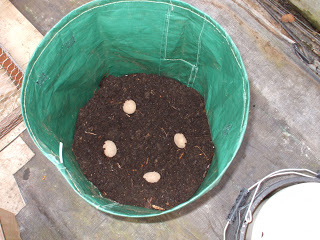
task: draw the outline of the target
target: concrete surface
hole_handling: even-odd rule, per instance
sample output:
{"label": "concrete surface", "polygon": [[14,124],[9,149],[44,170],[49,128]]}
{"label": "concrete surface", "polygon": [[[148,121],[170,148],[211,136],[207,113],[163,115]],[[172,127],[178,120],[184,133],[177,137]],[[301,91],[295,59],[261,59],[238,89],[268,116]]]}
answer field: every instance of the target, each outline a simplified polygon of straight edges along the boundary
{"label": "concrete surface", "polygon": [[320,31],[320,4],[319,0],[289,0],[295,7],[299,9],[303,16],[307,19]]}
{"label": "concrete surface", "polygon": [[[248,187],[272,171],[285,168],[307,168],[315,171],[320,169],[320,125],[320,110],[318,105],[320,101],[320,90],[319,79],[306,70],[306,66],[297,58],[289,42],[278,32],[271,29],[267,19],[261,20],[247,8],[243,6],[243,0],[202,0],[198,1],[188,0],[187,2],[210,15],[228,32],[239,49],[248,73],[251,91],[251,104],[248,125],[244,140],[237,155],[218,186],[197,201],[173,213],[151,219],[134,219],[115,217],[101,212],[90,206],[76,194],[64,180],[57,170],[37,149],[25,131],[22,138],[37,155],[14,175],[26,202],[26,207],[21,210],[17,216],[23,240],[25,239],[50,239],[222,239],[225,219],[242,187]],[[36,0],[32,1],[13,0],[14,4],[26,15],[33,24],[43,31],[48,31],[64,14],[58,9],[71,10],[76,5],[73,0],[65,1],[60,0],[52,2]],[[267,15],[253,0],[245,0],[247,4],[263,16]],[[42,21],[49,16],[53,18],[48,21]]]}
{"label": "concrete surface", "polygon": [[13,176],[13,174],[17,171],[31,159],[34,155],[34,154],[19,136],[15,142],[4,149],[0,153],[0,204],[0,208],[2,208],[16,214],[24,207],[25,203],[20,194],[19,189]]}

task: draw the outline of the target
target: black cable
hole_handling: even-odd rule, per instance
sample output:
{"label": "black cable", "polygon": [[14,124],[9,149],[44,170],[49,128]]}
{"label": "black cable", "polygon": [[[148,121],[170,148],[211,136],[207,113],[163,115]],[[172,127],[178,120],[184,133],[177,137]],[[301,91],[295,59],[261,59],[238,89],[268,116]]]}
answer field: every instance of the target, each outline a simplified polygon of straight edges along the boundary
{"label": "black cable", "polygon": [[295,42],[293,45],[294,50],[297,56],[304,62],[308,64],[312,63],[310,61],[300,49],[303,46],[299,43],[301,42],[289,28],[288,30],[288,27],[278,19],[270,9],[263,3],[259,0],[257,0],[262,7],[277,21],[290,36]]}

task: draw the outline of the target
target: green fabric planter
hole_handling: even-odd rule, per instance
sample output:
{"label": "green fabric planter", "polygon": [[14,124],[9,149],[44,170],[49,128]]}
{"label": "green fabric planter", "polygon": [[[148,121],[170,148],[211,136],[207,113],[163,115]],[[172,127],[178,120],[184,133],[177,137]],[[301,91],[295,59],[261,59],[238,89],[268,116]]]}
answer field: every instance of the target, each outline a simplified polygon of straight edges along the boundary
{"label": "green fabric planter", "polygon": [[[247,124],[249,105],[249,85],[245,69],[238,50],[231,39],[221,27],[207,15],[187,4],[176,0],[168,1],[122,1],[100,0],[88,3],[73,11],[61,20],[44,38],[36,50],[29,63],[25,75],[22,90],[22,112],[28,130],[34,142],[42,152],[58,169],[73,189],[86,201],[100,210],[111,214],[130,217],[150,217],[172,212],[194,201],[218,184],[222,176],[232,161],[242,141]],[[213,142],[215,146],[215,154],[210,168],[201,186],[190,200],[169,210],[160,211],[119,204],[103,197],[98,190],[83,174],[72,152],[72,145],[75,126],[79,109],[84,106],[93,94],[103,76],[108,75],[120,76],[133,73],[150,73],[167,76],[197,90],[204,98]],[[59,149],[63,160],[59,156]],[[64,146],[59,148],[61,142]]]}

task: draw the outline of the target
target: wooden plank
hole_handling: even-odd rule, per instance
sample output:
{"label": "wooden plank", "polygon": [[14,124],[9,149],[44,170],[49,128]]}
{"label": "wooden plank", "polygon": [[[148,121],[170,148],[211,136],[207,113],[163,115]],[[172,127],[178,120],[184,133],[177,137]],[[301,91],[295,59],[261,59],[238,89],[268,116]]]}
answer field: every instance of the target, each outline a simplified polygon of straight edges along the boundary
{"label": "wooden plank", "polygon": [[1,225],[0,240],[1,238],[1,232],[3,233],[4,237],[5,240],[21,240],[20,234],[19,227],[14,214],[13,213],[1,208],[0,209],[0,227]]}
{"label": "wooden plank", "polygon": [[0,122],[0,139],[4,137],[7,133],[9,133],[12,129],[23,121],[23,119],[20,106],[19,108],[18,106],[17,108],[13,110],[13,112]]}
{"label": "wooden plank", "polygon": [[10,0],[11,3],[21,12],[40,33],[44,35],[62,18],[66,15],[72,10],[82,5],[91,1],[92,0],[77,0],[79,1],[65,0],[46,1],[38,0]]}
{"label": "wooden plank", "polygon": [[5,240],[3,231],[0,223],[0,240]]}
{"label": "wooden plank", "polygon": [[[13,83],[17,86],[18,89],[20,89],[22,85],[23,76],[23,72],[22,71],[12,58],[8,52],[0,45],[0,65],[7,73],[11,79]],[[23,119],[20,106],[15,109],[6,117],[0,122],[0,139],[3,137],[12,130],[12,129],[23,121]]]}

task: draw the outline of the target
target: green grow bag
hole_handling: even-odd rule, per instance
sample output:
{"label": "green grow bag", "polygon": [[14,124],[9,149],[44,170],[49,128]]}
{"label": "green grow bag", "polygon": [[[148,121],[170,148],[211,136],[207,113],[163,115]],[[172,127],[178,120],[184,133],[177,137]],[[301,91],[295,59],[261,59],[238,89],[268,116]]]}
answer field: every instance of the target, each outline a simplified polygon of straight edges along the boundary
{"label": "green grow bag", "polygon": [[[172,0],[157,1],[153,0],[121,1],[99,0],[88,3],[73,11],[65,17],[46,35],[36,50],[29,63],[25,75],[22,90],[22,113],[28,130],[34,142],[46,157],[54,164],[74,190],[89,203],[100,210],[111,214],[130,217],[148,217],[160,215],[174,211],[194,201],[218,184],[222,176],[232,161],[242,141],[247,123],[249,104],[249,85],[245,69],[238,50],[231,39],[218,23],[202,12],[183,2]],[[169,210],[160,211],[118,204],[103,197],[98,190],[83,174],[72,151],[72,145],[75,126],[79,109],[84,106],[93,94],[103,76],[107,74],[118,76],[134,73],[152,73],[167,76],[197,90],[204,97],[213,142],[215,146],[215,154],[210,168],[201,186],[190,200]]]}

